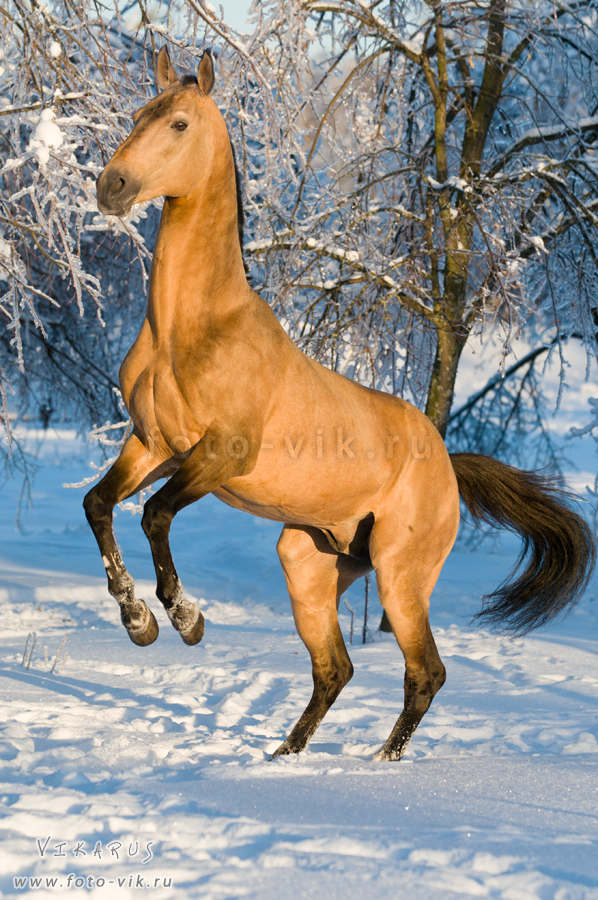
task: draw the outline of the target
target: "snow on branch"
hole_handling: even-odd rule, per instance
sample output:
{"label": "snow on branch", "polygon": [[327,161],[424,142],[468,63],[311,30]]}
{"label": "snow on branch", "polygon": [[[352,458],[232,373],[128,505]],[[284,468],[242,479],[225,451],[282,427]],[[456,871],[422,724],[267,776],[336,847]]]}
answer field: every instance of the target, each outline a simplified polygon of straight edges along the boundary
{"label": "snow on branch", "polygon": [[598,115],[582,119],[566,124],[538,127],[527,130],[505,150],[501,157],[495,161],[485,176],[491,178],[503,168],[507,161],[527,147],[536,144],[559,140],[573,136],[578,136],[589,133],[598,133]]}
{"label": "snow on branch", "polygon": [[[421,65],[423,60],[423,37],[417,38],[409,38],[399,33],[392,26],[389,20],[380,16],[373,7],[366,3],[359,3],[354,5],[339,1],[331,0],[308,0],[304,7],[311,12],[324,13],[328,12],[345,15],[356,20],[380,37],[387,41],[390,46],[401,53],[412,62]],[[420,25],[421,31],[425,31],[427,21]]]}
{"label": "snow on branch", "polygon": [[[319,256],[326,257],[341,263],[363,276],[363,280],[388,290],[389,297],[396,297],[415,312],[427,318],[431,317],[433,309],[407,290],[408,288],[421,294],[421,287],[408,283],[400,284],[386,272],[377,271],[362,261],[358,252],[309,237],[292,239],[291,232],[279,232],[275,237],[252,242],[245,245],[245,252],[250,255],[259,255],[272,251],[304,249],[310,251]],[[324,289],[329,290],[334,286],[343,283],[339,280],[335,281],[328,279],[323,285]]]}

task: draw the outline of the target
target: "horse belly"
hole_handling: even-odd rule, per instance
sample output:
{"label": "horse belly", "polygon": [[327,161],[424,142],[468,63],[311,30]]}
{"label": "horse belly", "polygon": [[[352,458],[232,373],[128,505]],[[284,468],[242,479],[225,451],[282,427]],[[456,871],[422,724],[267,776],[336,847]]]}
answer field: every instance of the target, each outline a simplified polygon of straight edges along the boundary
{"label": "horse belly", "polygon": [[297,459],[267,460],[262,453],[254,470],[248,475],[234,478],[213,492],[217,497],[229,505],[262,517],[286,523],[320,526],[331,526],[361,518],[371,511],[373,499],[389,476],[386,463],[376,465],[374,460],[349,459],[334,461],[316,459],[302,463]]}
{"label": "horse belly", "polygon": [[[259,516],[291,524],[311,525],[334,531],[344,524],[358,521],[371,513],[379,515],[392,494],[392,504],[409,503],[397,495],[396,486],[407,469],[420,484],[433,484],[437,468],[443,469],[448,457],[441,438],[425,416],[393,398],[372,394],[363,410],[333,407],[326,417],[319,409],[309,415],[284,422],[275,429],[268,427],[264,430],[261,449],[254,469],[247,475],[234,478],[218,489],[215,495],[228,504]],[[309,418],[328,425],[312,427]]]}

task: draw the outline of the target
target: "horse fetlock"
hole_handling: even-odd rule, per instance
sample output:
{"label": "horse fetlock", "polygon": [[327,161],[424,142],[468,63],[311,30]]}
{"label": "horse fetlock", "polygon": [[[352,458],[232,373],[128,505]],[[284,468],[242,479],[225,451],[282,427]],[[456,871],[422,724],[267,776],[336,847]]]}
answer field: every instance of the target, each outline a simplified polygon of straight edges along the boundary
{"label": "horse fetlock", "polygon": [[108,588],[110,593],[122,609],[126,607],[136,609],[136,604],[141,603],[145,606],[144,601],[137,601],[134,594],[134,581],[131,575],[121,566],[118,570],[114,571],[116,565],[114,560],[106,558],[104,563],[108,577]]}
{"label": "horse fetlock", "polygon": [[406,744],[404,744],[400,749],[383,747],[372,757],[372,761],[399,761],[404,755]]}
{"label": "horse fetlock", "polygon": [[291,755],[298,754],[304,747],[292,747],[288,740],[287,740],[276,749],[270,758],[270,761],[281,756]]}
{"label": "horse fetlock", "polygon": [[399,761],[403,756],[407,746],[417,727],[419,720],[415,721],[411,720],[403,714],[400,718],[388,739],[382,748],[373,757],[373,761]]}
{"label": "horse fetlock", "polygon": [[147,622],[150,611],[144,601],[137,599],[129,593],[114,596],[119,604],[121,611],[121,619],[124,625],[129,629],[139,629],[144,627]]}
{"label": "horse fetlock", "polygon": [[401,759],[409,742],[416,730],[422,718],[430,707],[435,691],[435,683],[426,670],[418,667],[406,672],[404,708],[384,746],[372,757],[376,761],[397,761]]}

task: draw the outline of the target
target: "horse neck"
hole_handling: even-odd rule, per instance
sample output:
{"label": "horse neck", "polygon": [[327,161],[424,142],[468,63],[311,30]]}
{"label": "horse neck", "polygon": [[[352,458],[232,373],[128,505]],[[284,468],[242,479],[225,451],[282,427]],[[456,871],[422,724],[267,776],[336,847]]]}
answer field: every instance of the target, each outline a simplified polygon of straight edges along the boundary
{"label": "horse neck", "polygon": [[159,343],[171,339],[174,328],[178,339],[182,336],[191,337],[204,328],[210,318],[227,314],[246,299],[248,288],[239,241],[235,173],[231,155],[230,166],[220,174],[212,172],[201,189],[186,197],[165,199],[151,268],[148,319],[155,339]]}

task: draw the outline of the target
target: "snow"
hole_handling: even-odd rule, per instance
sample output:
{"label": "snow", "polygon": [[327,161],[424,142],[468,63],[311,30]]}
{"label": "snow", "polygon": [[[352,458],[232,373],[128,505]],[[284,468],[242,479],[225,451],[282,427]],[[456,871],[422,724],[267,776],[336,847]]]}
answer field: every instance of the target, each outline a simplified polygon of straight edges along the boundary
{"label": "snow", "polygon": [[37,160],[41,166],[46,166],[49,161],[51,149],[57,149],[62,145],[64,138],[62,131],[55,121],[56,113],[53,108],[47,108],[41,111],[40,117],[35,129],[33,138],[30,143],[30,149],[34,149]]}
{"label": "snow", "polygon": [[57,41],[53,41],[50,45],[49,50],[50,56],[55,59],[59,58],[62,54],[62,50],[61,46]]}
{"label": "snow", "polygon": [[401,44],[409,50],[414,54],[419,56],[422,53],[424,40],[424,36],[420,35],[418,38],[410,40],[408,39],[402,39]]}
{"label": "snow", "polygon": [[325,242],[312,238],[307,238],[305,243],[308,248],[318,251],[323,250],[331,256],[340,260],[345,260],[349,263],[354,263],[359,261],[359,252],[351,250],[346,250],[342,247],[329,244]]}
{"label": "snow", "polygon": [[[117,512],[117,535],[139,591],[158,616],[161,632],[157,643],[142,649],[129,642],[107,590],[102,562],[81,510],[82,491],[61,488],[88,475],[88,452],[70,431],[30,431],[22,436],[38,454],[39,468],[32,487],[33,507],[22,509],[18,531],[13,518],[22,483],[17,477],[0,485],[0,611],[2,616],[0,682],[0,798],[1,826],[0,893],[9,898],[22,895],[13,877],[56,877],[46,896],[72,896],[74,877],[89,879],[88,897],[108,896],[109,881],[125,900],[151,882],[153,897],[284,900],[313,896],[342,900],[487,897],[508,900],[597,900],[598,607],[595,582],[567,619],[517,641],[469,625],[483,593],[499,583],[515,560],[518,546],[514,539],[451,553],[432,598],[432,626],[449,676],[400,764],[370,761],[390,730],[401,706],[403,666],[393,638],[372,633],[373,641],[350,647],[355,674],[302,756],[268,760],[307,702],[311,686],[309,661],[295,630],[275,549],[279,526],[233,511],[209,497],[179,514],[172,528],[173,553],[189,597],[196,599],[206,615],[206,636],[199,647],[185,647],[155,598],[150,554],[137,517]],[[568,392],[558,420],[582,422],[593,386]],[[570,454],[587,471],[594,469],[593,442],[585,435]],[[461,389],[472,390],[483,377],[467,354]],[[347,594],[358,623],[363,611],[363,588],[360,584]],[[29,667],[22,665],[27,636],[37,633]],[[341,604],[340,623],[348,640],[349,613]],[[376,605],[371,622],[374,633],[380,611]]]}
{"label": "snow", "polygon": [[457,190],[467,192],[471,192],[472,188],[470,184],[463,179],[457,176],[452,176],[447,180],[446,185],[453,187]]}
{"label": "snow", "polygon": [[592,116],[569,122],[564,122],[558,125],[537,127],[532,128],[523,133],[506,152],[505,155],[510,155],[515,147],[542,140],[552,140],[557,139],[569,133],[575,134],[581,132],[598,130],[598,116]]}
{"label": "snow", "polygon": [[[322,251],[336,259],[345,261],[351,264],[359,262],[360,258],[359,252],[351,250],[347,250],[340,246],[329,243],[309,237],[305,241],[305,246],[315,251]],[[278,233],[274,239],[270,238],[256,240],[249,242],[245,245],[245,251],[251,253],[258,253],[269,248],[279,241],[283,241],[288,238],[292,233],[287,230]]]}
{"label": "snow", "polygon": [[531,244],[539,251],[546,253],[548,252],[545,246],[543,238],[540,236],[529,236],[528,239]]}
{"label": "snow", "polygon": [[60,88],[56,88],[53,95],[55,100],[74,100],[81,99],[86,96],[86,92],[68,92],[65,94],[63,94]]}
{"label": "snow", "polygon": [[28,151],[22,157],[14,158],[7,158],[4,163],[4,164],[0,170],[0,175],[6,174],[8,172],[20,167],[24,165],[31,155]]}

